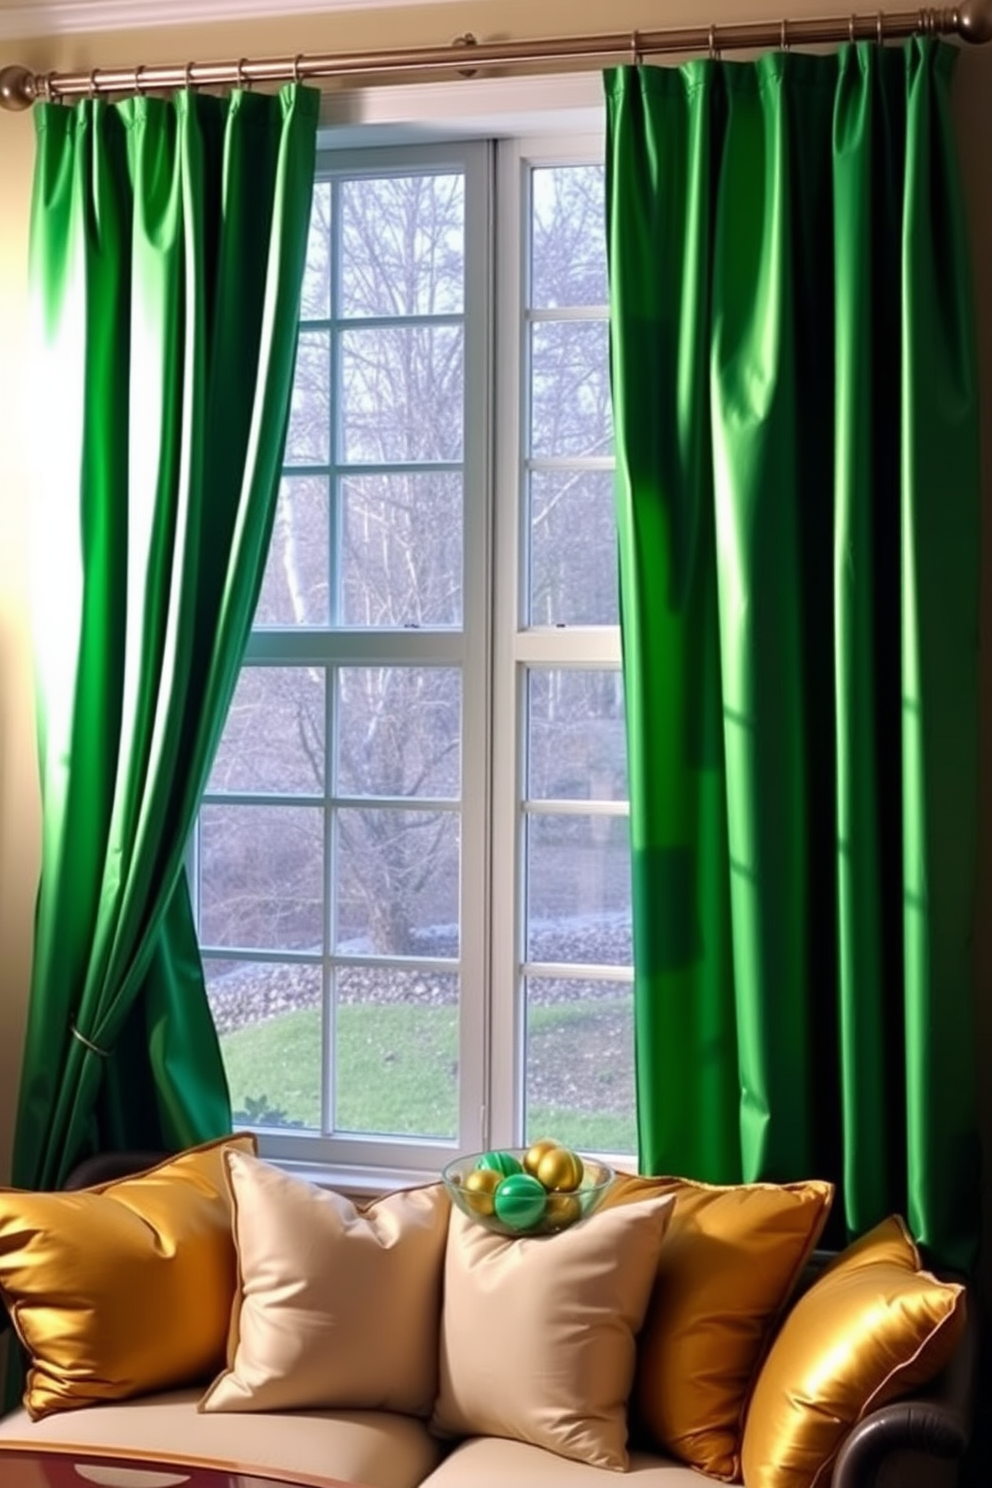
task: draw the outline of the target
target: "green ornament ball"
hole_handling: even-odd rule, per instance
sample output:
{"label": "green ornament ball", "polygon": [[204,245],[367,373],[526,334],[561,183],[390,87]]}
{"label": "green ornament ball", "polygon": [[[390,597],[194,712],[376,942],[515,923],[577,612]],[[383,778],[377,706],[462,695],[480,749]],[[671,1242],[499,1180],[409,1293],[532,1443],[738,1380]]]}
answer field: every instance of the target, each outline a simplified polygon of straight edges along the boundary
{"label": "green ornament ball", "polygon": [[476,1169],[491,1170],[505,1177],[522,1173],[522,1166],[519,1160],[509,1152],[501,1151],[490,1151],[483,1154],[476,1163]]}
{"label": "green ornament ball", "polygon": [[495,1216],[512,1229],[527,1230],[537,1224],[543,1217],[547,1201],[546,1191],[538,1179],[524,1172],[518,1172],[503,1179],[497,1188],[494,1197]]}

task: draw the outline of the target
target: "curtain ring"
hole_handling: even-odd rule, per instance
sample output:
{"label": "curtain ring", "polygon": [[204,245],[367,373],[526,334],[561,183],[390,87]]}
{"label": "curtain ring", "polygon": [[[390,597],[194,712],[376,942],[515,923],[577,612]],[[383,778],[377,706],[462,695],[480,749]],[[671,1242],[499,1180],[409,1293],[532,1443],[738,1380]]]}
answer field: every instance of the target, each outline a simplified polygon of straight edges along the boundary
{"label": "curtain ring", "polygon": [[134,71],[132,87],[135,94],[139,97],[144,96],[141,84],[141,77],[145,69],[144,64],[135,67]]}
{"label": "curtain ring", "polygon": [[298,85],[302,82],[300,67],[303,53],[297,53],[294,59],[293,68],[293,80],[294,84]]}
{"label": "curtain ring", "polygon": [[246,78],[244,70],[246,59],[242,57],[238,60],[237,67],[237,86],[243,90],[250,91],[251,85],[250,80]]}
{"label": "curtain ring", "polygon": [[780,50],[784,52],[788,52],[790,48],[790,42],[788,34],[788,23],[787,19],[783,18],[780,24]]}
{"label": "curtain ring", "polygon": [[849,43],[854,46],[855,43],[855,15],[852,11],[849,18]]}
{"label": "curtain ring", "polygon": [[876,36],[877,44],[880,48],[884,43],[884,34],[883,11],[878,11],[876,15]]}
{"label": "curtain ring", "polygon": [[193,64],[190,59],[185,65],[184,72],[184,86],[186,91],[192,91],[194,87],[192,76],[192,70]]}
{"label": "curtain ring", "polygon": [[715,24],[711,23],[709,27],[708,40],[710,58],[715,61],[719,59],[719,51],[716,38],[717,34]]}
{"label": "curtain ring", "polygon": [[89,1052],[102,1059],[109,1059],[112,1055],[112,1051],[104,1049],[82,1034],[73,1020],[70,1024],[70,1034]]}
{"label": "curtain ring", "polygon": [[97,74],[97,70],[95,67],[90,70],[89,79],[88,97],[92,100],[96,98],[98,91],[98,87],[96,79]]}
{"label": "curtain ring", "polygon": [[635,28],[631,33],[630,40],[630,65],[636,68],[641,66],[642,61],[642,55],[640,47],[640,41],[638,32]]}

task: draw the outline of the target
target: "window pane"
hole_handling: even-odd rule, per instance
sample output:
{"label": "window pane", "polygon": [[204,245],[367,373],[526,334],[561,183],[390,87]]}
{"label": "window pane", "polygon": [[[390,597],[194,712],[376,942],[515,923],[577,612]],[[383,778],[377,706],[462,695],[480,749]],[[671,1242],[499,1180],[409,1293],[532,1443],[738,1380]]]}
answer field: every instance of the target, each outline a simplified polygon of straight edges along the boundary
{"label": "window pane", "polygon": [[460,173],[363,178],[342,182],[341,195],[344,273],[342,277],[342,304],[345,317],[369,317],[458,313],[463,308],[464,253],[464,183]]}
{"label": "window pane", "polygon": [[[627,786],[623,683],[620,670],[534,669],[529,672],[528,747],[528,796],[532,799],[587,800],[627,800]],[[600,818],[597,829],[602,835],[607,832]]]}
{"label": "window pane", "polygon": [[608,298],[606,270],[604,168],[600,165],[539,167],[532,171],[532,306],[540,308],[606,305]]}
{"label": "window pane", "polygon": [[268,949],[320,950],[322,945],[322,895],[323,813],[317,808],[208,805],[201,810],[200,863],[201,884],[200,935],[205,945]]}
{"label": "window pane", "polygon": [[289,425],[284,457],[286,466],[326,465],[329,459],[330,445],[330,334],[326,331],[304,331],[299,336]]}
{"label": "window pane", "polygon": [[571,471],[533,472],[530,479],[530,623],[534,625],[612,625],[618,623],[617,550],[614,499],[614,477],[612,471]]}
{"label": "window pane", "polygon": [[241,671],[207,787],[208,792],[262,792],[275,794],[314,793],[322,791],[324,771],[325,700],[325,673],[318,667],[245,667]]}
{"label": "window pane", "polygon": [[337,717],[338,795],[413,796],[458,799],[460,792],[461,677],[456,669],[433,667],[348,668],[338,672]]}
{"label": "window pane", "polygon": [[268,961],[228,962],[204,959],[208,998],[220,1040],[236,1126],[293,1127],[319,1131],[321,1096],[320,1057],[320,1018],[322,975],[319,967]]}
{"label": "window pane", "polygon": [[457,1134],[458,1096],[458,976],[370,967],[341,969],[336,973],[337,996],[335,1020],[335,1128],[350,1132],[454,1139]]}
{"label": "window pane", "polygon": [[532,371],[531,454],[536,457],[582,457],[611,455],[613,434],[608,361],[608,336],[606,320],[537,323],[531,326]]}
{"label": "window pane", "polygon": [[629,828],[626,816],[584,815],[529,815],[527,823],[527,960],[593,964],[628,965],[631,959]]}
{"label": "window pane", "polygon": [[392,329],[380,327],[341,333],[342,378],[342,431],[344,459],[353,464],[461,460],[464,391],[462,327],[422,325]]}
{"label": "window pane", "polygon": [[347,808],[337,812],[338,838],[335,868],[337,950],[353,954],[457,956],[459,943],[459,819],[456,813]]}
{"label": "window pane", "polygon": [[580,1151],[635,1153],[637,1149],[635,1114],[632,994],[629,984],[568,979],[532,978],[526,982],[526,1051],[525,1140],[529,1143],[550,1134]]}
{"label": "window pane", "polygon": [[282,480],[263,583],[254,620],[255,627],[296,626],[322,627],[328,624],[329,522],[329,488],[327,477],[286,477]]}
{"label": "window pane", "polygon": [[307,253],[301,300],[301,320],[330,318],[330,269],[331,189],[329,181],[317,181],[314,185]]}
{"label": "window pane", "polygon": [[398,473],[342,479],[341,624],[352,626],[394,628],[456,626],[462,621],[463,484],[460,472]]}

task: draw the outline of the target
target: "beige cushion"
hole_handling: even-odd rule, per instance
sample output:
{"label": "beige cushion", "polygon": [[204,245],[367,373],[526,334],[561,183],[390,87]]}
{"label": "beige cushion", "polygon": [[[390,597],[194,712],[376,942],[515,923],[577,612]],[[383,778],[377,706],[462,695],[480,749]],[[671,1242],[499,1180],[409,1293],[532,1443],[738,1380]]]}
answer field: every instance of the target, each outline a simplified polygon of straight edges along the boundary
{"label": "beige cushion", "polygon": [[[425,1479],[422,1488],[606,1488],[617,1479],[608,1477],[604,1469],[567,1459],[539,1447],[494,1437],[485,1437],[462,1443]],[[623,1483],[632,1482],[632,1488],[707,1488],[711,1481],[698,1472],[671,1458],[633,1451]]]}
{"label": "beige cushion", "polygon": [[239,1296],[232,1313],[226,1367],[202,1399],[202,1411],[262,1411],[310,1408],[372,1408],[428,1416],[436,1394],[441,1285],[450,1201],[441,1184],[392,1193],[361,1211],[346,1197],[287,1174],[251,1155],[232,1153],[228,1166],[234,1210],[234,1234],[238,1260]]}
{"label": "beige cushion", "polygon": [[619,1469],[627,1467],[627,1400],[633,1379],[636,1335],[646,1310],[673,1201],[668,1195],[598,1213],[567,1231],[544,1237],[508,1238],[490,1232],[458,1211],[452,1211],[447,1246],[441,1335],[440,1390],[431,1425],[446,1436],[494,1435],[516,1439],[595,1466]]}
{"label": "beige cushion", "polygon": [[197,1413],[198,1390],[184,1390],[54,1415],[34,1424],[23,1409],[0,1420],[0,1484],[4,1483],[3,1451],[31,1448],[117,1457],[144,1457],[167,1463],[199,1464],[304,1484],[334,1480],[377,1488],[415,1488],[437,1463],[441,1452],[423,1422],[407,1416],[376,1412],[300,1412],[234,1416]]}

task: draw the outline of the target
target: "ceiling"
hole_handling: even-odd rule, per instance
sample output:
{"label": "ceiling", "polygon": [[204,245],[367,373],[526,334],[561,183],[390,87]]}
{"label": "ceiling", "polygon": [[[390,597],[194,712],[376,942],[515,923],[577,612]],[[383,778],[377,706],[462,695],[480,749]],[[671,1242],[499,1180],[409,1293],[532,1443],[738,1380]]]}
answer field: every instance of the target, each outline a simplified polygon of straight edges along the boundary
{"label": "ceiling", "polygon": [[50,34],[126,30],[220,20],[243,19],[254,16],[320,13],[416,3],[416,0],[169,0],[166,21],[161,6],[150,5],[147,0],[0,0],[0,41]]}

